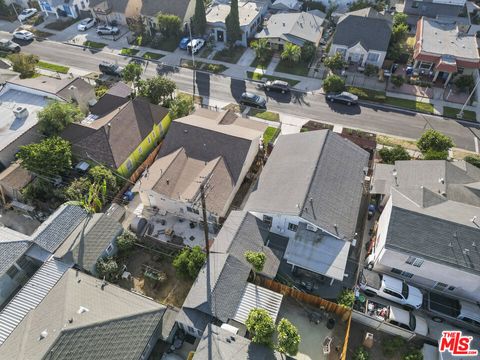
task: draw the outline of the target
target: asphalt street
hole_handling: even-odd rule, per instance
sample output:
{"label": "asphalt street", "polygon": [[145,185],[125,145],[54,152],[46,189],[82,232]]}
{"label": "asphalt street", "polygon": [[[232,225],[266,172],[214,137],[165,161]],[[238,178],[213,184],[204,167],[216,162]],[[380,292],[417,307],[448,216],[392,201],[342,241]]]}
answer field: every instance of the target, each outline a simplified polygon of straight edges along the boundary
{"label": "asphalt street", "polygon": [[[268,109],[282,114],[350,127],[373,132],[412,139],[417,139],[425,129],[433,128],[453,138],[456,147],[473,151],[478,150],[478,144],[474,139],[480,137],[480,125],[457,121],[436,116],[419,114],[373,105],[366,105],[351,107],[345,105],[327,103],[323,95],[317,94],[294,92],[290,94],[267,94],[254,82],[242,80],[244,74],[239,74],[238,79],[198,72],[196,78],[196,93],[211,100],[216,100],[224,102],[236,102],[244,91],[249,91],[266,96]],[[103,60],[115,62],[121,65],[125,65],[129,59],[108,51],[95,52],[83,48],[46,40],[22,44],[22,51],[39,56],[43,60],[98,73],[98,64]],[[176,81],[178,89],[192,93],[192,80],[193,72],[189,69],[165,67],[160,72]],[[145,71],[145,77],[154,76],[157,72],[156,63],[149,63]],[[11,34],[0,32],[0,38],[11,38]]]}

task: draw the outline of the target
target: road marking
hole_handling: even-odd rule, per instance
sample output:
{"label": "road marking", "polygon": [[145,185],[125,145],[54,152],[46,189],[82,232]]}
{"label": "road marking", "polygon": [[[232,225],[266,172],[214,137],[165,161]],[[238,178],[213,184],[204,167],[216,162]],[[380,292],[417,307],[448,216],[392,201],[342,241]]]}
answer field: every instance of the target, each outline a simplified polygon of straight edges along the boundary
{"label": "road marking", "polygon": [[478,153],[479,153],[479,146],[478,139],[475,135],[474,139],[475,147],[475,152]]}

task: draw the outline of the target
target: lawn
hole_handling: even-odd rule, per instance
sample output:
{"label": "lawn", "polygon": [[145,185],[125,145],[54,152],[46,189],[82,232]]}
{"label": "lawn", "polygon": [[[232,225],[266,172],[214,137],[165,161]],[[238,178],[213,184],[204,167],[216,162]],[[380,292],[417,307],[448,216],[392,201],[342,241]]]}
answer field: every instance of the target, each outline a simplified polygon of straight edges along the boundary
{"label": "lawn", "polygon": [[155,49],[160,50],[172,52],[178,47],[179,39],[176,37],[171,37],[169,38],[162,38],[161,40],[153,42],[150,46]]}
{"label": "lawn", "polygon": [[[443,116],[448,117],[454,118],[456,119],[460,109],[453,108],[445,106],[443,109]],[[466,110],[464,110],[462,120],[471,121],[476,121],[476,113],[472,111]]]}
{"label": "lawn", "polygon": [[417,102],[413,100],[404,99],[391,97],[387,97],[385,103],[391,105],[416,111],[421,112],[429,113],[433,113],[434,109],[433,105],[429,103]]}
{"label": "lawn", "polygon": [[392,147],[398,145],[410,150],[419,151],[415,141],[407,140],[399,138],[391,137],[383,135],[377,135],[376,141],[379,144]]}
{"label": "lawn", "polygon": [[266,148],[270,142],[273,142],[280,132],[279,130],[281,130],[279,128],[268,126],[263,135],[263,139],[264,147]]}
{"label": "lawn", "polygon": [[299,76],[308,76],[309,68],[308,69],[308,64],[304,62],[299,62],[292,65],[291,63],[281,60],[283,61],[280,61],[275,70],[275,71],[280,72],[287,73]]}
{"label": "lawn", "polygon": [[288,82],[291,87],[293,87],[301,81],[284,78],[278,77],[277,77],[256,72],[247,71],[247,77],[250,79],[260,81],[264,78],[268,80],[280,80]]}
{"label": "lawn", "polygon": [[107,45],[108,44],[97,42],[92,41],[88,40],[83,43],[84,46],[96,49],[101,49]]}
{"label": "lawn", "polygon": [[[202,70],[210,72],[217,74],[222,72],[229,68],[221,64],[212,64],[200,61],[195,61],[195,69],[198,70]],[[186,68],[193,69],[193,61],[189,60],[182,59],[181,64],[181,66]]]}
{"label": "lawn", "polygon": [[372,90],[370,89],[362,88],[358,87],[348,86],[347,91],[353,94],[358,96],[360,99],[378,102],[385,102],[386,98],[386,96],[385,92]]}
{"label": "lawn", "polygon": [[263,61],[261,61],[257,56],[250,65],[252,67],[264,69],[266,69],[269,64],[270,63],[273,56],[273,53],[270,53],[267,58]]}
{"label": "lawn", "polygon": [[227,48],[226,48],[216,53],[213,58],[215,60],[222,61],[235,64],[235,62],[236,64],[246,49],[244,47],[238,46],[231,49]]}
{"label": "lawn", "polygon": [[122,48],[121,52],[120,53],[121,55],[132,56],[136,55],[139,51],[138,49],[126,48]]}
{"label": "lawn", "polygon": [[42,69],[48,70],[64,74],[67,74],[69,70],[69,67],[55,64],[50,63],[42,61],[39,61],[36,66]]}
{"label": "lawn", "polygon": [[156,60],[160,59],[164,57],[164,55],[157,53],[151,52],[147,52],[142,55],[142,57],[145,59],[152,60]]}
{"label": "lawn", "polygon": [[249,115],[252,116],[265,120],[272,121],[278,121],[280,120],[279,115],[278,113],[265,110],[255,109],[252,108],[249,112]]}

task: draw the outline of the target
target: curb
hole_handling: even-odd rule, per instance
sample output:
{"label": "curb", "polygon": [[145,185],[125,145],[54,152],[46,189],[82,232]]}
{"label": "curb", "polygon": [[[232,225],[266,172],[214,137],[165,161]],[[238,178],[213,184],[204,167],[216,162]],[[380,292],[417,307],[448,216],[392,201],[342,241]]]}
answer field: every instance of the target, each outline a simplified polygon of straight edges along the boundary
{"label": "curb", "polygon": [[60,42],[63,44],[80,48],[87,49],[94,51],[96,53],[103,51],[103,48],[101,49],[91,47],[83,45],[70,43],[68,42]]}

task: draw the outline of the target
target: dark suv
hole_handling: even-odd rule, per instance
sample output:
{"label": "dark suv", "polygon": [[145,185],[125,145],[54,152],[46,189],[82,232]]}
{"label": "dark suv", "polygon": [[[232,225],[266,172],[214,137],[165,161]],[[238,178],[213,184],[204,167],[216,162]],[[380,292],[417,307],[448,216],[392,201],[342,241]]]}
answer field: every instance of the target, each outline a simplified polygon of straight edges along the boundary
{"label": "dark suv", "polygon": [[266,99],[263,97],[252,93],[246,92],[242,94],[240,102],[243,105],[252,107],[257,108],[266,109]]}
{"label": "dark suv", "polygon": [[264,88],[268,91],[277,91],[283,93],[290,91],[289,86],[289,84],[287,82],[279,80],[275,80],[271,81],[267,81],[264,85]]}
{"label": "dark suv", "polygon": [[122,73],[122,68],[121,68],[117,65],[113,63],[105,62],[103,62],[99,64],[99,69],[103,74],[112,76],[121,77]]}

